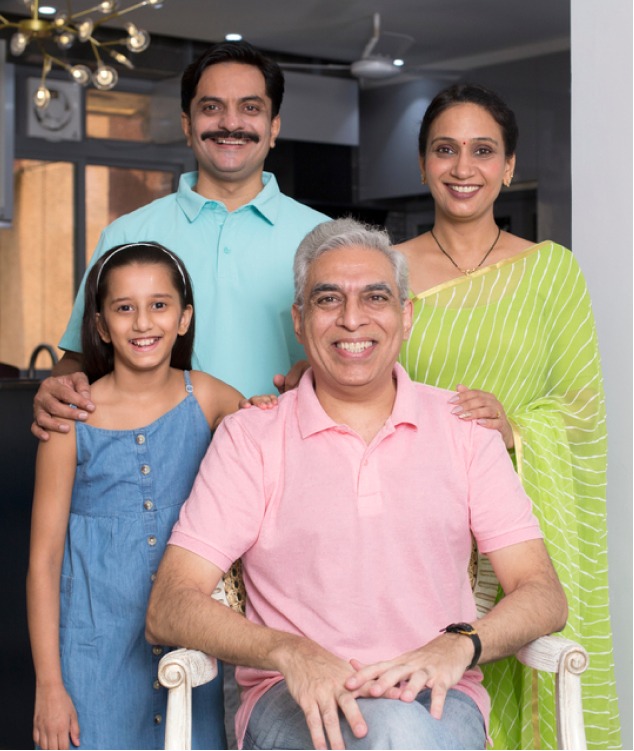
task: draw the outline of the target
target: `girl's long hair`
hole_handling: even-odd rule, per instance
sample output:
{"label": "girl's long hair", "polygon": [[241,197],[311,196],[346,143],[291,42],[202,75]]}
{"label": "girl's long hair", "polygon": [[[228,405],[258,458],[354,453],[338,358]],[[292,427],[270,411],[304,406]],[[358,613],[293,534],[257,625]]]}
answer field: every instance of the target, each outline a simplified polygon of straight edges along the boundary
{"label": "girl's long hair", "polygon": [[[116,246],[108,251],[94,264],[87,277],[84,295],[85,299],[81,335],[84,369],[91,383],[114,370],[114,352],[112,344],[104,342],[100,336],[97,326],[97,314],[102,313],[102,305],[107,293],[109,276],[113,269],[134,264],[144,265],[161,264],[167,268],[183,309],[188,305],[193,305],[193,291],[190,277],[182,261],[174,253],[158,243],[152,242],[140,242]],[[172,367],[185,370],[191,369],[195,328],[194,312],[187,333],[178,336],[172,351],[170,363]]]}

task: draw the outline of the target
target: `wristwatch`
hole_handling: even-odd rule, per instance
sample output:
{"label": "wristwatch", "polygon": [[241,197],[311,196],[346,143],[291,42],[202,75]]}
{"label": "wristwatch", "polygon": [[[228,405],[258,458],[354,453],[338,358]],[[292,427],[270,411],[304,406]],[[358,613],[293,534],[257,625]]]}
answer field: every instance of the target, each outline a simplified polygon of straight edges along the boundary
{"label": "wristwatch", "polygon": [[473,669],[477,664],[481,655],[482,647],[481,641],[476,630],[469,623],[452,623],[440,631],[442,632],[460,634],[469,637],[473,643],[474,647],[474,655],[470,664],[468,665],[467,670]]}

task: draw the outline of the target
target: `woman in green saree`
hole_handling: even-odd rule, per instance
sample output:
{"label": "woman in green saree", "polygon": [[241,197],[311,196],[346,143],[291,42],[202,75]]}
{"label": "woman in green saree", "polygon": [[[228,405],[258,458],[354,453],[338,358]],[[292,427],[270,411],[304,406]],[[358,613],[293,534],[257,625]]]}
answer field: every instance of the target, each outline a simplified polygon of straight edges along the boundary
{"label": "woman in green saree", "polygon": [[[569,619],[563,635],[580,642],[590,653],[590,665],[583,678],[584,717],[589,748],[619,748],[620,734],[614,675],[608,596],[605,496],[606,440],[604,397],[594,321],[586,285],[572,252],[550,241],[534,244],[497,228],[492,208],[503,184],[510,185],[514,171],[517,130],[513,113],[496,94],[476,85],[455,85],[438,94],[427,109],[418,138],[422,181],[428,183],[436,205],[433,229],[396,247],[408,257],[414,310],[412,335],[402,349],[401,362],[414,380],[457,391],[448,406],[458,419],[474,420],[500,432],[540,520],[546,543],[568,597]],[[511,658],[484,667],[484,681],[492,697],[491,735],[496,748],[556,748],[554,678],[543,673],[535,674]]]}

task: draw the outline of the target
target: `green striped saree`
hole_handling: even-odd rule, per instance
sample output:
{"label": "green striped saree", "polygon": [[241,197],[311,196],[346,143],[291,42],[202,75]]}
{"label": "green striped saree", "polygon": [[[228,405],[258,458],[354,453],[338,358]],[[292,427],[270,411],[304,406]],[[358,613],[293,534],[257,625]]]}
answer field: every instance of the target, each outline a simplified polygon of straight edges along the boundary
{"label": "green striped saree", "polygon": [[[585,281],[571,251],[546,241],[509,259],[433,288],[414,298],[414,321],[411,336],[402,349],[400,361],[414,380],[453,390],[458,383],[494,393],[504,407],[515,432],[514,462],[539,519],[546,543],[569,600],[569,619],[563,635],[582,643],[591,656],[583,681],[584,714],[589,748],[618,748],[620,739],[608,601],[606,512],[605,501],[606,437],[604,396],[594,322]],[[492,697],[491,736],[497,749],[556,748],[554,677],[542,673],[536,675],[511,658],[484,667],[485,683]]]}

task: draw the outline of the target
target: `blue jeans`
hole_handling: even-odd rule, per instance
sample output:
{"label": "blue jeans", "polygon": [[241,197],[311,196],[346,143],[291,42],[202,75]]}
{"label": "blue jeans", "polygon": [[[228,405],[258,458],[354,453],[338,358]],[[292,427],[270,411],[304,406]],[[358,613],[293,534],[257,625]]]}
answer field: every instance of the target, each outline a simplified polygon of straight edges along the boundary
{"label": "blue jeans", "polygon": [[[344,717],[340,714],[342,733],[346,749],[485,749],[486,736],[483,718],[474,701],[461,691],[451,689],[447,695],[442,717],[439,721],[430,716],[431,691],[425,688],[412,703],[386,699],[357,699],[359,706],[368,726],[368,734],[360,740],[353,735]],[[313,745],[303,712],[288,692],[285,681],[281,681],[268,690],[258,701],[250,717],[244,740],[244,749],[312,749]]]}

